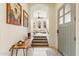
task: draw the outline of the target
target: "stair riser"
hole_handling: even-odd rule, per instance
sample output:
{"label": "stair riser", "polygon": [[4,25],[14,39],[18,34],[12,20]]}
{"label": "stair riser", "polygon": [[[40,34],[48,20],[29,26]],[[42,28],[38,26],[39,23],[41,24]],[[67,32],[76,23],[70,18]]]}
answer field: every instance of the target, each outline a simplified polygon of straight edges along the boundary
{"label": "stair riser", "polygon": [[46,37],[33,37],[36,38],[48,38]]}
{"label": "stair riser", "polygon": [[47,37],[45,36],[32,36],[35,37]]}
{"label": "stair riser", "polygon": [[45,42],[41,41],[34,41],[31,43],[49,43],[46,41],[47,42],[43,41]]}
{"label": "stair riser", "polygon": [[40,47],[41,46],[42,47],[49,46],[47,45],[31,45],[33,46]]}
{"label": "stair riser", "polygon": [[33,37],[36,38],[47,38],[45,37]]}
{"label": "stair riser", "polygon": [[36,38],[48,38],[46,37],[33,37]]}
{"label": "stair riser", "polygon": [[49,46],[47,45],[31,45],[34,46]]}
{"label": "stair riser", "polygon": [[32,47],[48,47],[48,45],[40,46],[42,45],[37,46],[39,45],[32,45]]}
{"label": "stair riser", "polygon": [[39,41],[46,42],[48,40],[32,40],[35,41]]}
{"label": "stair riser", "polygon": [[34,38],[32,42],[32,46],[37,46],[37,47],[41,46],[45,47],[43,46],[48,46],[48,44],[47,37],[45,36],[34,36]]}
{"label": "stair riser", "polygon": [[[34,42],[34,43],[38,43],[38,44],[42,43],[43,44],[43,43],[46,44],[47,43],[48,44],[48,42]],[[32,42],[33,43],[33,42]]]}
{"label": "stair riser", "polygon": [[36,43],[32,44],[33,45],[44,45],[42,46],[47,45],[49,44],[34,44]]}
{"label": "stair riser", "polygon": [[38,39],[34,38],[33,40],[48,40],[46,39],[40,39],[42,38]]}
{"label": "stair riser", "polygon": [[35,40],[37,41],[33,40],[32,42],[49,42],[47,40],[43,41],[44,40]]}
{"label": "stair riser", "polygon": [[34,46],[49,46],[47,45],[31,45]]}

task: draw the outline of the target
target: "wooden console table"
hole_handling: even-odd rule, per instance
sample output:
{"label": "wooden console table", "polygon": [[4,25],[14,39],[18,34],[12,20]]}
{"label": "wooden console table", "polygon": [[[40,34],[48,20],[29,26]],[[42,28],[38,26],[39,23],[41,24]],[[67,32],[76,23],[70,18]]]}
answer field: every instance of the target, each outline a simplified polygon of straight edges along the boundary
{"label": "wooden console table", "polygon": [[18,49],[23,49],[23,53],[25,57],[25,53],[24,49],[26,49],[26,57],[27,55],[27,51],[28,49],[31,45],[31,41],[32,40],[28,39],[26,40],[25,40],[23,44],[20,46],[18,46],[18,43],[14,44],[11,48],[10,51],[11,49],[11,56],[13,56],[13,52],[15,48],[16,50],[16,57],[18,53]]}

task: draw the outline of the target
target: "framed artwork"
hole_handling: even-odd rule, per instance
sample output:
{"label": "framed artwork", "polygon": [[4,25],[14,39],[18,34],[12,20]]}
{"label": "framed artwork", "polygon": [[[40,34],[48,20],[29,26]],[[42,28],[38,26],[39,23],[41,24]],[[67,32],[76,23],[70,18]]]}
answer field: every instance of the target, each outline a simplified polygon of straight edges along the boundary
{"label": "framed artwork", "polygon": [[24,10],[23,11],[23,25],[24,27],[28,27],[28,21],[29,17],[28,13]]}
{"label": "framed artwork", "polygon": [[17,25],[21,25],[22,13],[22,6],[18,3],[7,3],[7,23],[10,24]]}

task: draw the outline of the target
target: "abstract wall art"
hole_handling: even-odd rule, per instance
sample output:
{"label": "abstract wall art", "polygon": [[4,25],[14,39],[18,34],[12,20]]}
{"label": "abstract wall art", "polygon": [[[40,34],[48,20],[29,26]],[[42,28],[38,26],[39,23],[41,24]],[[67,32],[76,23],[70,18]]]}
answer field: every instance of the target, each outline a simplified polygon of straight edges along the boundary
{"label": "abstract wall art", "polygon": [[7,3],[7,23],[10,24],[17,25],[21,25],[22,13],[22,6],[18,3]]}

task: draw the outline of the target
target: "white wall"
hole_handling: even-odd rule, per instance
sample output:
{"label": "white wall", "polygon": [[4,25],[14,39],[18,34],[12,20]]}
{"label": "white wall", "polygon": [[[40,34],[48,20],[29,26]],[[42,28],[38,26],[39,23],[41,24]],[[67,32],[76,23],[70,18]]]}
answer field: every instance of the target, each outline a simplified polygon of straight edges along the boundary
{"label": "white wall", "polygon": [[[23,40],[25,35],[27,32],[27,28],[25,28],[22,26],[13,25],[9,24],[6,24],[6,4],[0,3],[0,55],[11,55],[9,53],[9,49],[11,46],[12,45],[18,41],[19,40]],[[24,4],[20,4],[24,7],[23,8],[27,10],[26,7],[28,5]]]}
{"label": "white wall", "polygon": [[49,14],[49,27],[50,39],[50,46],[53,47],[57,48],[57,31],[56,33],[57,29],[57,25],[56,14],[56,8],[55,4],[49,4],[48,6],[49,8],[49,12],[48,10]]}
{"label": "white wall", "polygon": [[58,48],[58,42],[57,35],[58,23],[58,11],[59,7],[63,4],[59,3],[56,4],[57,3],[55,3],[53,4],[48,4],[49,10],[49,27],[50,39],[51,37],[50,42],[50,46],[53,47]]}
{"label": "white wall", "polygon": [[76,4],[76,55],[79,56],[79,4]]}

